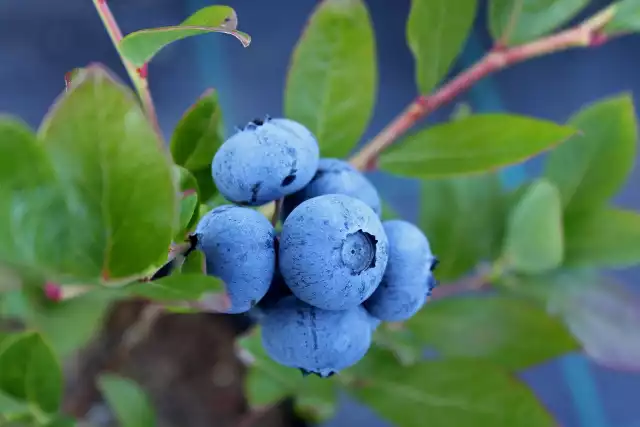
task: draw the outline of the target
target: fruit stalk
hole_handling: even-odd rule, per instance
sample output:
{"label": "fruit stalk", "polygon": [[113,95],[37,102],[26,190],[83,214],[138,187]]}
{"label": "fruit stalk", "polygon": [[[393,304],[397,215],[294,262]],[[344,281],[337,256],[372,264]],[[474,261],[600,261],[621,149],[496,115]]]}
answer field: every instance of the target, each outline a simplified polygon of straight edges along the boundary
{"label": "fruit stalk", "polygon": [[500,43],[476,63],[453,79],[431,95],[420,95],[399,115],[357,153],[349,161],[360,170],[365,170],[373,168],[378,155],[417,123],[442,106],[448,103],[467,90],[480,80],[504,68],[530,59],[576,47],[598,46],[609,40],[601,31],[605,24],[609,22],[615,13],[613,7],[608,7],[591,18],[576,26],[552,35],[525,44],[512,47],[503,47]]}
{"label": "fruit stalk", "polygon": [[95,8],[115,48],[118,53],[125,68],[139,97],[143,107],[149,119],[158,135],[162,135],[159,125],[152,97],[149,89],[148,80],[148,66],[146,63],[142,68],[137,68],[127,60],[122,54],[119,44],[123,37],[122,33],[108,5],[106,0],[92,0]]}

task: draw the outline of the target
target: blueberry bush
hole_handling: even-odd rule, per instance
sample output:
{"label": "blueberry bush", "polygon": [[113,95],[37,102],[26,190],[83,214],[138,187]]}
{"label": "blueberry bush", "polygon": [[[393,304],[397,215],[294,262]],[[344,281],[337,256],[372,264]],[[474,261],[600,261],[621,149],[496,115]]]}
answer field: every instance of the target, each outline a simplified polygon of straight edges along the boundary
{"label": "blueberry bush", "polygon": [[[243,386],[251,411],[243,426],[285,400],[308,425],[331,418],[339,395],[345,392],[396,426],[420,427],[424,416],[432,426],[552,426],[558,424],[516,373],[569,352],[578,350],[607,368],[640,370],[640,299],[611,276],[611,270],[640,264],[640,214],[610,203],[631,172],[636,152],[637,126],[632,96],[622,93],[583,107],[564,123],[510,114],[479,114],[462,107],[444,123],[418,127],[423,119],[491,73],[532,58],[574,48],[591,48],[640,29],[640,1],[619,0],[578,24],[567,24],[588,4],[587,0],[490,0],[486,22],[496,44],[481,60],[456,76],[447,76],[478,14],[476,0],[413,0],[406,28],[407,43],[415,59],[417,98],[371,140],[359,144],[374,112],[378,82],[374,33],[364,0],[324,0],[315,7],[290,59],[282,114],[254,111],[232,135],[224,135],[223,118],[215,90],[207,90],[186,112],[166,144],[161,135],[148,86],[148,63],[164,46],[184,38],[212,32],[230,34],[248,48],[251,36],[238,30],[237,14],[228,6],[207,6],[177,26],[140,30],[123,37],[105,0],[92,0],[132,81],[134,91],[97,62],[67,73],[65,88],[36,131],[14,117],[0,116],[0,263],[2,270],[0,292],[0,419],[2,426],[87,426],[86,410],[62,404],[71,356],[90,346],[111,309],[122,301],[138,301],[144,308],[139,320],[117,338],[129,351],[165,312],[186,318],[204,313],[244,319],[251,325],[235,344],[234,354],[247,368]],[[123,427],[149,427],[159,425],[156,412],[169,403],[153,401],[141,385],[105,365],[90,382]],[[366,176],[376,170],[421,181],[420,214],[415,224],[397,216]],[[547,152],[542,173],[514,189],[502,185],[499,170]],[[170,425],[196,425],[180,419]]]}

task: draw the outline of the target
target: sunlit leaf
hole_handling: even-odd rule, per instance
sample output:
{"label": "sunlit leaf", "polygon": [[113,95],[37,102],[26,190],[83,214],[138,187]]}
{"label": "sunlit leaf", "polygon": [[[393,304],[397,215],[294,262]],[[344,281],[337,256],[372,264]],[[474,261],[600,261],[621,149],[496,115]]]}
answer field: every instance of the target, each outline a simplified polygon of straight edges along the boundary
{"label": "sunlit leaf", "polygon": [[246,47],[251,43],[251,37],[247,34],[237,30],[238,19],[236,13],[231,7],[216,5],[202,8],[189,17],[179,25],[140,30],[129,34],[123,38],[119,45],[120,50],[122,55],[135,66],[140,67],[146,63],[165,46],[176,41],[193,36],[215,32],[229,34],[235,37]]}
{"label": "sunlit leaf", "polygon": [[284,99],[284,110],[287,117],[303,124],[317,137],[322,155],[326,157],[345,157],[361,138],[372,116],[377,90],[377,70],[374,34],[370,17],[364,2],[360,0],[326,0],[319,3],[312,14],[291,58]]}
{"label": "sunlit leaf", "polygon": [[472,27],[477,7],[476,0],[412,0],[406,31],[408,44],[416,61],[416,79],[420,93],[428,95],[446,75],[463,46]]}
{"label": "sunlit leaf", "polygon": [[379,160],[380,169],[401,176],[417,178],[429,178],[485,172],[522,162],[557,145],[574,133],[572,128],[545,121],[527,117],[503,114],[470,115],[465,118],[434,126],[406,137],[381,154]]}

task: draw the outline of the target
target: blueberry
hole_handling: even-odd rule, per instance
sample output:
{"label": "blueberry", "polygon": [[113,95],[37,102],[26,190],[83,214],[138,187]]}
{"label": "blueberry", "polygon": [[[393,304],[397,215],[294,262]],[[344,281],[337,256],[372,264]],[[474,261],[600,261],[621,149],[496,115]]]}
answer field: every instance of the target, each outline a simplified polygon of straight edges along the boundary
{"label": "blueberry", "polygon": [[372,323],[365,310],[360,306],[338,311],[326,310],[311,306],[299,300],[292,295],[281,300],[268,312],[262,321],[262,341],[267,354],[275,361],[285,366],[301,369],[303,372],[314,373],[322,377],[326,377],[355,364],[365,355],[371,344]]}
{"label": "blueberry", "polygon": [[341,310],[359,305],[372,294],[381,281],[387,263],[388,251],[387,238],[381,223],[374,211],[361,201],[345,195],[333,194],[320,196],[305,201],[295,208],[284,222],[279,247],[279,267],[286,284],[296,297],[309,304],[327,310]]}
{"label": "blueberry", "polygon": [[382,222],[389,242],[389,260],[381,283],[371,297],[363,304],[371,315],[383,321],[401,321],[406,320],[415,314],[426,302],[435,284],[435,280],[431,271],[435,261],[427,239],[418,227],[406,221],[400,220],[392,220]]}
{"label": "blueberry", "polygon": [[320,159],[317,171],[309,184],[299,191],[286,197],[283,206],[283,220],[287,217],[294,208],[304,201],[317,196],[328,194],[344,194],[359,199],[369,206],[376,214],[380,215],[381,211],[381,202],[377,191],[374,185],[360,172],[349,163],[343,160],[331,158]]}
{"label": "blueberry", "polygon": [[302,189],[313,177],[317,169],[319,158],[319,149],[315,137],[301,124],[285,119],[275,119],[267,118],[263,120],[254,120],[224,142],[215,155],[212,164],[212,176],[218,189],[229,201],[246,206],[258,206],[281,198]]}
{"label": "blueberry", "polygon": [[227,313],[241,313],[250,310],[267,292],[273,277],[276,263],[275,234],[273,227],[264,215],[252,209],[229,205],[223,205],[208,212],[200,221],[196,228],[195,234],[198,248],[205,254],[207,273],[220,278],[225,283],[231,306]]}

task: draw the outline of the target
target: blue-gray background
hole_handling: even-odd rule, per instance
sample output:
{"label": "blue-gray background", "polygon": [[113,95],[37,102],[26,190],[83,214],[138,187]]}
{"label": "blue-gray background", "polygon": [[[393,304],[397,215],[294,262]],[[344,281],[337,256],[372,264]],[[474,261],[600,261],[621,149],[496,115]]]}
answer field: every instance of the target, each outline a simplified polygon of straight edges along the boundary
{"label": "blue-gray background", "polygon": [[[177,43],[163,50],[150,66],[151,84],[163,130],[169,134],[182,113],[206,87],[215,87],[219,90],[228,128],[264,114],[279,115],[282,110],[282,93],[288,58],[310,12],[317,2],[312,0],[274,0],[264,1],[230,0],[224,3],[237,9],[241,28],[253,36],[252,46],[245,50],[231,36],[211,35]],[[96,60],[123,74],[117,57],[89,0],[7,0],[0,3],[0,111],[19,115],[33,126],[37,125],[51,102],[63,89],[63,73]],[[624,91],[640,91],[639,66],[640,37],[627,37],[597,49],[572,51],[531,61],[514,67],[481,84],[465,98],[477,111],[503,110],[561,121],[586,102]],[[640,427],[640,376],[598,368],[578,355],[570,355],[522,374],[564,427]],[[376,29],[380,72],[378,105],[367,137],[372,136],[415,96],[412,59],[404,39],[404,28],[410,0],[367,0]],[[124,33],[145,27],[175,24],[197,9],[209,4],[209,0],[110,0]],[[415,215],[415,186],[375,175],[375,182],[396,208],[409,217]],[[345,404],[331,425],[385,425],[372,419],[369,410]],[[467,65],[491,45],[480,18],[474,35],[468,44],[458,66]],[[632,184],[640,179],[638,168],[618,198],[620,205],[640,210],[640,187]],[[517,180],[525,173],[535,173],[539,162],[533,161],[527,167],[509,170],[508,179]],[[628,282],[636,282],[638,271],[628,271],[623,274]],[[608,2],[594,1],[592,11]]]}

